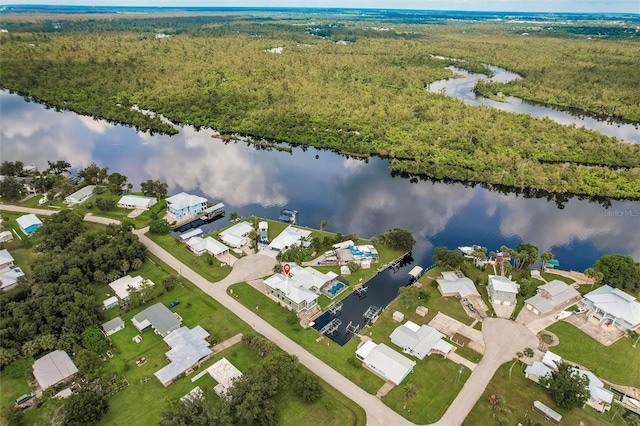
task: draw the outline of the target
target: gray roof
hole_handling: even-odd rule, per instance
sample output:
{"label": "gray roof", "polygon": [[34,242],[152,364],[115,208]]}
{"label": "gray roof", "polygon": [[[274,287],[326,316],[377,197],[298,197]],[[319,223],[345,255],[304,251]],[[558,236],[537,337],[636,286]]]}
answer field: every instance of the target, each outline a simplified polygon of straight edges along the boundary
{"label": "gray roof", "polygon": [[581,295],[576,289],[561,281],[557,280],[553,280],[543,285],[538,287],[538,293],[534,296],[526,300],[525,303],[529,304],[538,310],[543,313],[547,312]]}
{"label": "gray roof", "polygon": [[35,361],[33,365],[33,374],[43,390],[60,382],[70,377],[78,372],[77,366],[75,366],[66,352],[60,350],[56,350]]}
{"label": "gray roof", "polygon": [[480,294],[477,290],[472,280],[467,277],[456,277],[454,280],[450,279],[450,276],[445,277],[443,272],[443,278],[436,280],[440,287],[442,294],[449,294],[456,293],[463,297],[467,297],[471,295],[475,295],[480,296]]}
{"label": "gray roof", "polygon": [[162,382],[163,386],[172,381],[193,366],[202,359],[214,353],[209,347],[209,343],[205,340],[210,334],[200,326],[196,326],[192,330],[185,326],[173,332],[163,339],[172,349],[166,352],[166,356],[171,362],[166,366],[153,374]]}
{"label": "gray roof", "polygon": [[371,367],[380,374],[397,385],[401,383],[405,376],[412,370],[416,363],[387,346],[381,343],[371,350],[363,362]]}
{"label": "gray roof", "polygon": [[534,401],[533,404],[534,408],[543,413],[548,417],[555,420],[557,422],[558,422],[562,419],[562,415],[561,415],[550,408],[541,402],[539,401]]}
{"label": "gray roof", "polygon": [[136,322],[141,323],[148,321],[158,334],[163,335],[172,329],[180,325],[181,322],[172,311],[169,310],[166,306],[161,303],[156,304],[151,306],[134,316],[133,318]]}
{"label": "gray roof", "polygon": [[102,325],[102,329],[106,332],[107,332],[116,328],[124,326],[124,322],[121,317],[117,317],[113,319],[108,321],[103,324]]}
{"label": "gray roof", "polygon": [[536,361],[531,365],[526,367],[525,372],[527,374],[533,375],[539,378],[543,377],[552,372],[550,368],[541,362]]}
{"label": "gray roof", "polygon": [[613,288],[608,285],[605,285],[589,293],[584,296],[592,305],[604,312],[613,317],[622,319],[629,324],[632,328],[640,325],[640,303],[632,296],[618,289]]}

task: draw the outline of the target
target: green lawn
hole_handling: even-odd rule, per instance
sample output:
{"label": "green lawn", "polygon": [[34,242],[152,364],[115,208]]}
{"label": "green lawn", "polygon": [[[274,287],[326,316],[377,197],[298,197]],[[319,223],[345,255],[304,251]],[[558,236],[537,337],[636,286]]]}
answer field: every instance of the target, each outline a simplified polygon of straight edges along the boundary
{"label": "green lawn", "polygon": [[624,337],[609,346],[604,346],[568,322],[560,321],[547,328],[559,337],[560,344],[551,348],[551,350],[566,359],[584,366],[603,379],[621,385],[640,387],[640,346],[635,348],[631,345],[635,342],[630,337]]}
{"label": "green lawn", "polygon": [[574,279],[561,275],[548,272],[541,272],[541,275],[545,280],[550,281],[555,280],[559,280],[568,284],[572,284],[576,281]]}
{"label": "green lawn", "polygon": [[0,370],[0,406],[4,407],[15,404],[15,400],[22,395],[30,392],[29,381],[32,380],[32,367],[34,360],[33,358],[22,358]]}
{"label": "green lawn", "polygon": [[[539,400],[563,416],[561,424],[568,425],[596,426],[605,424],[612,425],[625,425],[618,417],[612,423],[610,414],[599,414],[587,406],[583,409],[563,410],[556,406],[547,394],[542,386],[524,377],[524,367],[519,363],[514,366],[511,377],[509,377],[509,368],[513,362],[509,362],[502,365],[498,370],[464,422],[464,426],[489,425],[498,425],[502,419],[506,419],[505,424],[514,425],[526,417],[536,423],[544,425],[550,424],[531,410],[532,401]],[[490,395],[498,395],[504,398],[505,404],[504,409],[497,408],[493,410],[489,407],[488,399]]]}

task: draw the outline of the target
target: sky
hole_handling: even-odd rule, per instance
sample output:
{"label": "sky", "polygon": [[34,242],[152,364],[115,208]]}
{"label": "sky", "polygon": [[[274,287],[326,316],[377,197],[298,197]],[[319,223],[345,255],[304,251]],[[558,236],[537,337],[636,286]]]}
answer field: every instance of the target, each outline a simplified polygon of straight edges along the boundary
{"label": "sky", "polygon": [[640,13],[640,0],[223,0],[61,0],[8,0],[0,4],[37,4],[72,5],[129,6],[196,6],[227,7],[231,6],[246,7],[314,7],[371,8],[417,9],[430,10],[504,11],[543,12],[609,12]]}

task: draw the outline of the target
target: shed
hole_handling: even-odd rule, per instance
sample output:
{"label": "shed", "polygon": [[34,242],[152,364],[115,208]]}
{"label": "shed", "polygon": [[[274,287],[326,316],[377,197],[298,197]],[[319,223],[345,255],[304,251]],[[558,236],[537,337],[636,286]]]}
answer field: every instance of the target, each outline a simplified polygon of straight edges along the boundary
{"label": "shed", "polygon": [[119,305],[119,300],[116,296],[112,296],[103,301],[103,309],[110,309]]}
{"label": "shed", "polygon": [[427,308],[423,306],[418,306],[416,309],[416,314],[420,315],[421,317],[425,317],[428,313],[428,308]]}
{"label": "shed", "polygon": [[404,315],[402,312],[396,311],[393,314],[393,320],[396,322],[402,322],[404,319]]}
{"label": "shed", "polygon": [[410,276],[415,279],[418,279],[421,275],[423,271],[423,268],[419,266],[414,266],[409,273]]}
{"label": "shed", "polygon": [[121,317],[117,317],[113,319],[102,324],[102,329],[106,336],[110,336],[121,330],[125,328],[125,324]]}
{"label": "shed", "polygon": [[532,407],[534,412],[536,412],[547,420],[554,424],[559,424],[563,416],[561,415],[544,404],[539,401],[534,401]]}
{"label": "shed", "polygon": [[340,274],[343,276],[349,276],[351,275],[351,271],[348,266],[344,265],[340,267]]}

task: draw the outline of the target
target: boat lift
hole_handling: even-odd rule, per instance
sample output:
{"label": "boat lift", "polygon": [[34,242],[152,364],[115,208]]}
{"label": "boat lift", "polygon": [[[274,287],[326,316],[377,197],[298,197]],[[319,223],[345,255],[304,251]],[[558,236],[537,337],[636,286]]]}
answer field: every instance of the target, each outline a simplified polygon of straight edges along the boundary
{"label": "boat lift", "polygon": [[330,335],[336,332],[342,323],[340,319],[334,318],[334,319],[323,327],[320,331],[321,334]]}
{"label": "boat lift", "polygon": [[376,321],[380,315],[382,308],[372,305],[364,312],[363,316],[372,323]]}
{"label": "boat lift", "polygon": [[360,325],[358,324],[354,324],[350,321],[346,329],[346,333],[347,335],[351,334],[355,334],[359,331],[360,327]]}
{"label": "boat lift", "polygon": [[328,307],[327,308],[327,312],[328,312],[335,316],[340,315],[343,305],[343,303],[342,302],[338,302],[333,304],[332,304]]}

